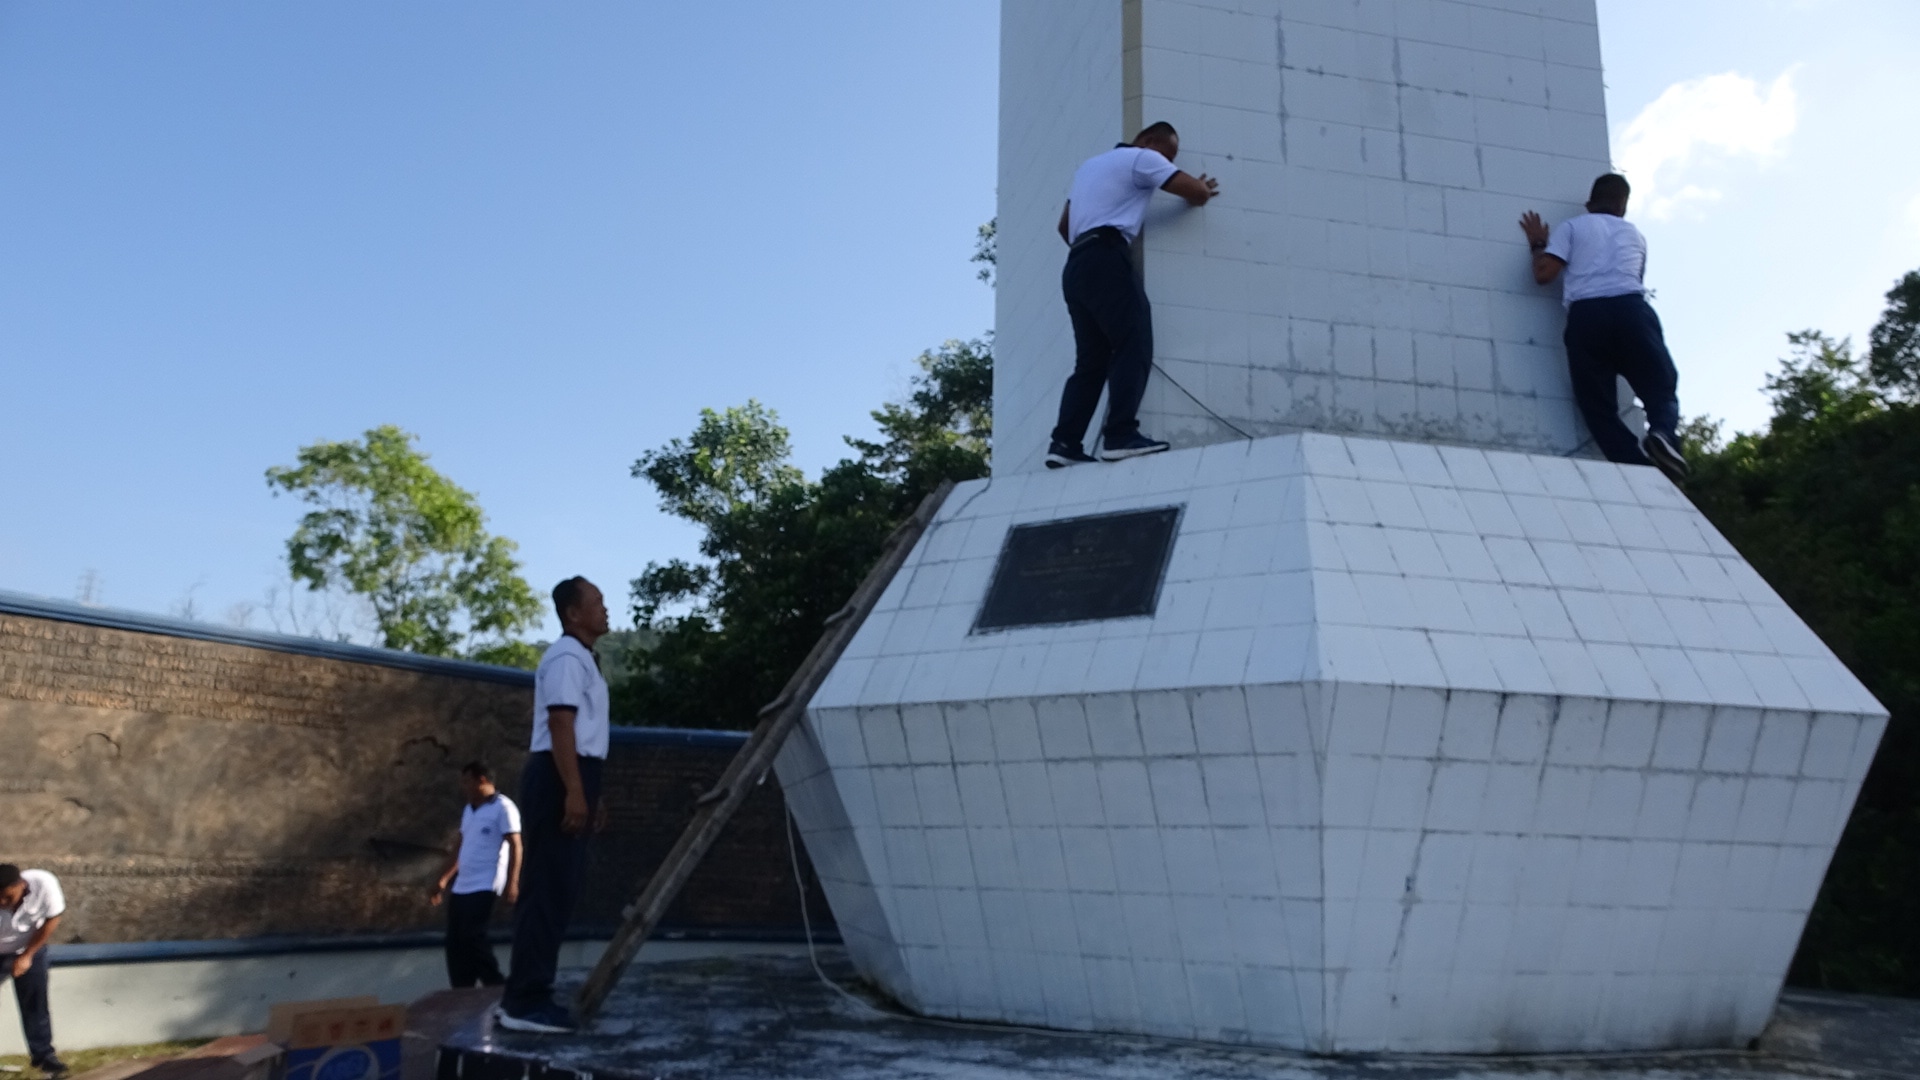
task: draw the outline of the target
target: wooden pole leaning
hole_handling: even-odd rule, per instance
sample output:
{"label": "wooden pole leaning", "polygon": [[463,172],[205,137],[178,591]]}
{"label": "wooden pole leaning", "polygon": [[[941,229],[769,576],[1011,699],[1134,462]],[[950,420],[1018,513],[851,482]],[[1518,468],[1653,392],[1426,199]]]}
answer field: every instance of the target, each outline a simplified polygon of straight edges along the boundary
{"label": "wooden pole leaning", "polygon": [[576,997],[572,1010],[582,1025],[591,1021],[737,809],[771,767],[786,738],[805,716],[805,708],[932,521],[954,485],[944,480],[887,539],[878,561],[843,608],[828,618],[820,638],[775,700],[758,711],[758,722],[713,789],[698,799],[692,819],[635,901],[624,910],[621,925]]}

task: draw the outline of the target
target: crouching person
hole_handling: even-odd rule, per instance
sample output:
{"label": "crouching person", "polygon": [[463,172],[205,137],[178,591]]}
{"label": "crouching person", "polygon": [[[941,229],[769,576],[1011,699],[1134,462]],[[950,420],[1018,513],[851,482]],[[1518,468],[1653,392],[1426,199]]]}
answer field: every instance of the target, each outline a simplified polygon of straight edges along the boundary
{"label": "crouching person", "polygon": [[68,1070],[56,1054],[53,1044],[49,1001],[48,946],[65,910],[64,897],[56,877],[49,872],[0,863],[0,981],[11,978],[31,1063],[50,1078],[64,1077]]}

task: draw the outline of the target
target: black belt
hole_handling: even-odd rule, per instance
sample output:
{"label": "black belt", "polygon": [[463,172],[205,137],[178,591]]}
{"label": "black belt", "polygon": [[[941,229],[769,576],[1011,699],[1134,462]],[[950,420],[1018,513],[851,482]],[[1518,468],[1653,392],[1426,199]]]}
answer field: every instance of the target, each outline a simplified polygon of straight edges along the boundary
{"label": "black belt", "polygon": [[1070,244],[1070,251],[1078,250],[1097,241],[1109,239],[1118,241],[1125,245],[1130,243],[1124,233],[1116,227],[1110,226],[1101,226],[1085,231]]}

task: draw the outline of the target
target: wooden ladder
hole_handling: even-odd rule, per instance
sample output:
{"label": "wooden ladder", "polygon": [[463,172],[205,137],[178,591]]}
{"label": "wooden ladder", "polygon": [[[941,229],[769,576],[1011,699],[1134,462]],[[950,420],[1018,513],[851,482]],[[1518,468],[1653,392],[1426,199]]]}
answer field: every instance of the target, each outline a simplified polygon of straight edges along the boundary
{"label": "wooden ladder", "polygon": [[758,711],[758,723],[713,788],[697,800],[695,812],[681,836],[635,901],[623,911],[622,923],[574,1001],[574,1013],[582,1024],[590,1022],[739,807],[772,765],[784,741],[805,716],[806,707],[932,521],[954,485],[944,480],[888,538],[877,562],[846,604],[826,620],[823,633],[779,695]]}

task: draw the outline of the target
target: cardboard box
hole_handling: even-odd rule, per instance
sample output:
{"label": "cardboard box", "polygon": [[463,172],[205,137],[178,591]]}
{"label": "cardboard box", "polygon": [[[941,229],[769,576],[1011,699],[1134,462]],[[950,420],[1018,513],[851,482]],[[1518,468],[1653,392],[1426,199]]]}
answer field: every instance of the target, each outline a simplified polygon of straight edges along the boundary
{"label": "cardboard box", "polygon": [[399,1080],[407,1009],[403,1006],[361,1005],[292,1011],[285,1055],[275,1073],[282,1080]]}
{"label": "cardboard box", "polygon": [[371,994],[358,996],[277,1003],[271,1006],[266,1031],[267,1039],[284,1047],[288,1045],[292,1037],[294,1018],[305,1013],[351,1008],[376,1007],[380,1005],[379,999]]}

